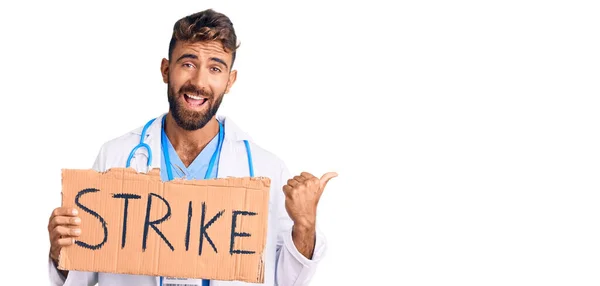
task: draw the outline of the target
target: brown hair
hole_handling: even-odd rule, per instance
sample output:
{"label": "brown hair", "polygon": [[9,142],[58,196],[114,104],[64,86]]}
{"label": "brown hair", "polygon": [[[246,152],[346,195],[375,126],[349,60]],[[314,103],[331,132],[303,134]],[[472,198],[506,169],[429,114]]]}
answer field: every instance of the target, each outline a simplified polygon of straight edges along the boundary
{"label": "brown hair", "polygon": [[232,52],[232,67],[236,56],[236,51],[239,46],[233,25],[230,19],[224,14],[216,12],[212,9],[208,9],[203,11],[192,14],[178,20],[173,27],[173,32],[169,47],[169,59],[171,58],[173,50],[177,41],[190,42],[215,41],[221,41],[225,52]]}

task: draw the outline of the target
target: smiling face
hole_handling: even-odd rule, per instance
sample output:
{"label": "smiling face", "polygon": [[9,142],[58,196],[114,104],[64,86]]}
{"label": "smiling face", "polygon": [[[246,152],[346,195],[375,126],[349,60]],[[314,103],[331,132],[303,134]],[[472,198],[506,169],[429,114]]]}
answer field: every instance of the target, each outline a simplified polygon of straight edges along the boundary
{"label": "smiling face", "polygon": [[232,53],[225,51],[221,42],[217,41],[189,42],[178,41],[172,51],[170,60],[162,59],[161,70],[164,82],[168,84],[168,97],[171,114],[175,121],[181,128],[191,131],[204,127],[216,114],[224,95],[228,93],[236,79],[237,71],[231,71],[232,59]]}

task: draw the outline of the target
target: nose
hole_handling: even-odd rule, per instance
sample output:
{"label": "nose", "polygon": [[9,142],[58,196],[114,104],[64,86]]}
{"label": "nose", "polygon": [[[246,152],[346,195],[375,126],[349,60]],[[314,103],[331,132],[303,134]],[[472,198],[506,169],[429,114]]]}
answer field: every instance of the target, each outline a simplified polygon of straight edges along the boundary
{"label": "nose", "polygon": [[190,80],[193,85],[201,89],[205,89],[207,87],[208,79],[208,73],[200,68],[199,68],[194,71]]}

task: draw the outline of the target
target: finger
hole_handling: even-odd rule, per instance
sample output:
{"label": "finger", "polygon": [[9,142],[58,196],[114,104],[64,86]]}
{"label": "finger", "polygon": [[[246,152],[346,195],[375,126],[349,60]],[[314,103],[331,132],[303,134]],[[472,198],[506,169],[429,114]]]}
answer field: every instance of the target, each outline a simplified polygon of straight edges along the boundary
{"label": "finger", "polygon": [[78,214],[78,213],[77,209],[73,208],[65,207],[61,207],[54,209],[54,210],[51,217],[60,216],[77,216]]}
{"label": "finger", "polygon": [[53,236],[56,240],[58,236],[59,237],[68,237],[73,236],[75,237],[80,235],[81,233],[81,229],[77,228],[71,228],[64,226],[59,225],[53,229]]}
{"label": "finger", "polygon": [[323,191],[329,180],[333,178],[338,176],[339,175],[335,172],[328,172],[321,177],[320,181],[321,187],[321,191]]}
{"label": "finger", "polygon": [[[50,243],[51,241],[51,247],[60,249],[60,248],[65,241],[65,239],[68,240],[72,240],[74,244],[74,240],[80,235],[61,235],[57,232],[54,233],[52,233]],[[74,234],[77,232],[73,232],[70,234]]]}
{"label": "finger", "polygon": [[67,238],[61,238],[57,240],[57,245],[62,247],[66,246],[73,245],[75,241],[75,238],[69,237],[65,237]]}
{"label": "finger", "polygon": [[293,188],[292,187],[288,185],[284,185],[283,188],[284,193],[287,194],[291,192]]}
{"label": "finger", "polygon": [[294,178],[293,179],[301,183],[303,183],[306,179],[305,177],[301,176],[294,176]]}
{"label": "finger", "polygon": [[53,228],[59,225],[73,225],[75,226],[80,224],[81,223],[81,219],[78,217],[61,216],[57,216],[52,219],[51,224],[52,228]]}
{"label": "finger", "polygon": [[65,226],[76,226],[80,225],[81,221],[82,220],[78,217],[60,216],[56,216],[51,219],[51,220],[48,226],[48,230],[51,231],[55,228],[60,225]]}
{"label": "finger", "polygon": [[300,183],[300,182],[296,180],[293,177],[291,180],[290,178],[287,182],[288,185],[292,187],[297,187]]}
{"label": "finger", "polygon": [[310,179],[315,178],[315,176],[307,172],[303,172],[302,171],[301,176],[307,180]]}

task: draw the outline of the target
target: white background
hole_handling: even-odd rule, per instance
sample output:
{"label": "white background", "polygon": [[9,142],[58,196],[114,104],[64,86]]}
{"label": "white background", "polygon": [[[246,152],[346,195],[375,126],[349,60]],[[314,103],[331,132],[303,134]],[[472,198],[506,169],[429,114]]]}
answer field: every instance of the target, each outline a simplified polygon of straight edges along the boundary
{"label": "white background", "polygon": [[211,7],[231,17],[241,43],[236,64],[239,79],[225,100],[220,113],[229,115],[260,144],[281,157],[294,173],[337,171],[341,175],[330,182],[319,206],[319,225],[328,237],[329,251],[310,285],[538,285],[600,285],[600,99],[600,11],[593,1],[426,1],[339,3],[298,2],[294,4],[271,3],[194,1],[136,5],[118,1],[89,4],[78,1],[20,1],[16,4],[3,2],[0,11],[1,47],[0,78],[2,198],[0,248],[2,285],[24,281],[29,285],[47,285],[48,218],[52,209],[60,205],[60,168],[90,168],[102,143],[139,126],[168,109],[165,84],[160,80],[160,60],[166,56],[172,25],[178,18]]}

